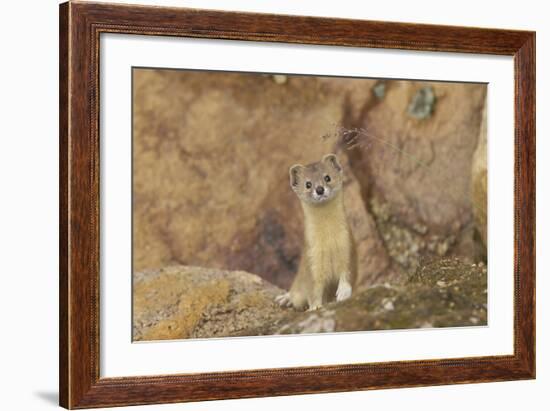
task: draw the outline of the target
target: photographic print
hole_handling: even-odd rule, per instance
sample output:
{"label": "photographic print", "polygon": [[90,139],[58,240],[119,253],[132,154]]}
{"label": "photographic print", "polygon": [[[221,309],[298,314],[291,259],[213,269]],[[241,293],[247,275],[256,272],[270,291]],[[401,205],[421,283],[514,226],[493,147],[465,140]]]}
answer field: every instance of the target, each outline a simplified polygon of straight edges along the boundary
{"label": "photographic print", "polygon": [[133,341],[141,341],[473,326],[487,326],[487,167],[486,84],[470,83],[165,69],[133,67],[132,74],[132,101]]}
{"label": "photographic print", "polygon": [[514,30],[82,2],[60,4],[59,81],[59,403],[66,408],[104,407],[515,380],[535,379],[535,32]]}

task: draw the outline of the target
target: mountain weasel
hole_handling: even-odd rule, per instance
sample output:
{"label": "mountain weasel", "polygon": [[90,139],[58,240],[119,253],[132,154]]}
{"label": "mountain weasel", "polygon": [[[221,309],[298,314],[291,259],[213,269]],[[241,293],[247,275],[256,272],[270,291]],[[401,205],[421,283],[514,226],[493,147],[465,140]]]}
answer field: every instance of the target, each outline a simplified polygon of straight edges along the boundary
{"label": "mountain weasel", "polygon": [[346,218],[343,194],[343,169],[334,153],[323,156],[321,161],[304,166],[296,164],[289,169],[290,185],[301,203],[304,215],[304,246],[298,271],[289,292],[276,297],[276,301],[282,306],[290,306],[302,310],[306,308],[314,310],[333,300],[340,301],[350,298],[357,274],[357,259],[355,243]]}

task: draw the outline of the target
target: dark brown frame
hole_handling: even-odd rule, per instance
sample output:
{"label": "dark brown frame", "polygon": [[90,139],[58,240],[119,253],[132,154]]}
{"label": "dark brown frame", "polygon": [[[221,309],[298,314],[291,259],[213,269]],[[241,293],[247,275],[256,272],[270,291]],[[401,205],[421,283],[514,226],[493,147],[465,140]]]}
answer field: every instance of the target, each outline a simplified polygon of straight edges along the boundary
{"label": "dark brown frame", "polygon": [[[535,378],[535,32],[275,15],[211,11],[190,9],[69,2],[60,5],[60,373],[60,405],[69,408],[81,408],[313,393],[527,379]],[[310,367],[171,375],[148,377],[100,378],[99,369],[99,112],[99,58],[100,34],[107,32],[167,36],[266,41],[343,46],[492,54],[513,56],[515,64],[515,204],[514,272],[515,276],[514,355],[504,356]]]}

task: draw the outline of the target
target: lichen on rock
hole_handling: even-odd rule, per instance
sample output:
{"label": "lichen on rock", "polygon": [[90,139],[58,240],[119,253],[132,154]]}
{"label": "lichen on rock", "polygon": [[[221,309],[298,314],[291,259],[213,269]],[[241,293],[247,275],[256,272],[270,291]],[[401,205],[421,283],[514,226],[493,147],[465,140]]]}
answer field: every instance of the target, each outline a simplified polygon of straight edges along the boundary
{"label": "lichen on rock", "polygon": [[346,301],[327,304],[317,311],[303,312],[281,307],[274,303],[274,298],[283,291],[257,276],[246,272],[178,266],[134,274],[134,304],[133,335],[135,341],[169,339],[202,338],[286,334],[304,334],[334,332],[487,325],[487,270],[484,264],[465,264],[456,259],[438,259],[421,263],[415,273],[406,281],[400,284],[381,284],[359,291]]}
{"label": "lichen on rock", "polygon": [[421,120],[429,118],[432,114],[436,100],[436,97],[433,88],[429,86],[426,86],[419,89],[412,99],[408,107],[408,114],[417,119]]}
{"label": "lichen on rock", "polygon": [[202,338],[230,335],[254,326],[258,327],[280,316],[280,308],[274,303],[274,299],[282,290],[254,275],[241,271],[230,271],[195,267],[173,266],[134,274],[133,295],[133,337],[134,341],[171,339]]}
{"label": "lichen on rock", "polygon": [[293,334],[310,333],[311,323],[330,322],[332,332],[449,327],[487,325],[487,283],[486,268],[482,265],[466,265],[455,259],[441,259],[420,266],[416,272],[406,283],[397,285],[384,284],[375,286],[360,292],[347,301],[329,304],[314,313],[301,313],[281,327],[276,326],[268,330],[276,334]]}

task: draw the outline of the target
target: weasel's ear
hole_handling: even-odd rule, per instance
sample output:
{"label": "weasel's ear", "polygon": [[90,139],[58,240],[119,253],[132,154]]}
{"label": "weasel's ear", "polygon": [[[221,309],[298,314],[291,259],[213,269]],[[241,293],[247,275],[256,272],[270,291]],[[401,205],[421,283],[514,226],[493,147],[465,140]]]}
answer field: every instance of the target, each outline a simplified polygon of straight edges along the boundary
{"label": "weasel's ear", "polygon": [[335,154],[328,154],[323,157],[322,161],[331,165],[336,171],[341,172],[342,172],[342,167],[339,162]]}
{"label": "weasel's ear", "polygon": [[293,165],[289,170],[290,180],[290,184],[293,189],[297,188],[299,183],[299,178],[301,174],[303,167],[302,165],[298,164],[297,165]]}

